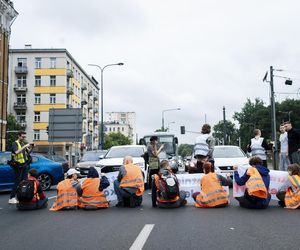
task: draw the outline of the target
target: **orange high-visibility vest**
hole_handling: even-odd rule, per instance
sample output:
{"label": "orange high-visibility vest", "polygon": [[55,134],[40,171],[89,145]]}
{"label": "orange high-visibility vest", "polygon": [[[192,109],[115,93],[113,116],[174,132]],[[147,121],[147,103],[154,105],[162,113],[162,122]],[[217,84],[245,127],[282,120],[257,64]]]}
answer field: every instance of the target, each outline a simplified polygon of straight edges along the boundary
{"label": "orange high-visibility vest", "polygon": [[[178,196],[174,197],[176,198],[170,199],[163,199],[161,196],[160,198],[158,194],[157,197],[157,202],[165,203],[168,202],[174,202],[178,201],[180,197]],[[156,174],[154,176],[155,180],[156,190],[157,194],[160,190],[159,189],[159,181],[160,177]]]}
{"label": "orange high-visibility vest", "polygon": [[52,211],[56,211],[60,210],[64,208],[70,208],[79,206],[79,202],[77,193],[76,189],[72,186],[72,179],[68,179],[61,181],[57,186],[57,190],[58,192],[56,200],[53,205],[50,209]]}
{"label": "orange high-visibility vest", "polygon": [[214,207],[220,205],[225,205],[229,203],[229,195],[227,191],[221,186],[220,182],[216,173],[214,173],[210,172],[202,177],[200,184],[201,186],[201,191],[199,195],[197,195],[196,200],[195,206],[198,207]]}
{"label": "orange high-visibility vest", "polygon": [[143,194],[144,190],[144,181],[142,173],[141,168],[133,164],[128,164],[124,166],[126,170],[126,174],[122,179],[120,184],[120,188],[137,188],[137,190],[135,194],[136,196],[140,196]]}
{"label": "orange high-visibility vest", "polygon": [[250,167],[247,171],[247,175],[251,176],[250,177],[246,183],[246,187],[249,195],[252,196],[253,196],[266,199],[268,195],[268,192],[261,176],[257,169],[254,167]]}
{"label": "orange high-visibility vest", "polygon": [[295,209],[299,207],[300,205],[300,177],[297,175],[291,175],[293,176],[288,176],[288,177],[292,184],[296,189],[296,191],[293,191],[292,188],[288,188],[288,189],[285,196],[285,202],[286,208],[293,209]]}
{"label": "orange high-visibility vest", "polygon": [[85,207],[91,206],[99,208],[105,208],[109,207],[109,204],[103,191],[99,191],[100,179],[98,178],[88,178],[83,181],[82,187],[81,187],[83,192],[81,197],[80,200],[80,207],[84,208]]}

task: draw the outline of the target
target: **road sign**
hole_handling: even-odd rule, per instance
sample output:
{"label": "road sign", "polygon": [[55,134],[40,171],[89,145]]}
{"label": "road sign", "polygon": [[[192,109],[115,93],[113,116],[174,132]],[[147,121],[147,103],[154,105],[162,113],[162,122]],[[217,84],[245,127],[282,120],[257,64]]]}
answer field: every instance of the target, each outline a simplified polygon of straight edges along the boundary
{"label": "road sign", "polygon": [[82,142],[82,110],[79,108],[70,108],[68,109],[49,109],[49,129],[48,142]]}

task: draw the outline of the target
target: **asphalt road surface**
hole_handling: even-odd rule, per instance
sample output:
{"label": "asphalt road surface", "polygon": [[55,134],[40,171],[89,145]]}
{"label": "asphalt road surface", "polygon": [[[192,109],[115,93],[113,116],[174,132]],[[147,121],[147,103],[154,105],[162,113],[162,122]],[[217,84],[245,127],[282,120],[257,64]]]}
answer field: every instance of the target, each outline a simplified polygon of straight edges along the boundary
{"label": "asphalt road surface", "polygon": [[[152,208],[148,189],[144,196],[143,206],[139,208],[122,208],[112,207],[108,209],[95,211],[71,211],[51,212],[47,209],[32,211],[18,211],[15,206],[7,204],[9,193],[0,194],[0,225],[1,229],[0,240],[0,246],[1,250],[12,249],[129,249],[156,249],[267,249],[300,249],[299,233],[300,225],[300,210],[289,210],[278,207],[276,202],[272,202],[270,208],[263,210],[248,210],[239,207],[234,199],[227,208],[209,209],[201,209],[191,206],[175,209],[166,209]],[[56,195],[54,188],[46,193],[48,197]],[[49,206],[53,204],[54,199],[49,200]]]}

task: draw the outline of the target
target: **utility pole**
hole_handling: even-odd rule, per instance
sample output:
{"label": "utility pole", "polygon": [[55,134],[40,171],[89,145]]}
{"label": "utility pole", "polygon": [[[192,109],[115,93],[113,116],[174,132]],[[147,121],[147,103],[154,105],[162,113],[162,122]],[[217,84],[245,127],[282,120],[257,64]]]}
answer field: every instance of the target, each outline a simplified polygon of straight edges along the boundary
{"label": "utility pole", "polygon": [[223,106],[223,131],[224,145],[228,144],[227,143],[226,137],[227,133],[226,122],[226,113],[225,106]]}

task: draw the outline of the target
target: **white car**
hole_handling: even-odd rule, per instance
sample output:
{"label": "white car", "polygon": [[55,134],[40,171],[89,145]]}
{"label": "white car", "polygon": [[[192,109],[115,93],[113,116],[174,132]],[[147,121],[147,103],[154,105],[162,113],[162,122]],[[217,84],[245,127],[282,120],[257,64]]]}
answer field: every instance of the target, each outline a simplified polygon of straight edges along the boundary
{"label": "white car", "polygon": [[215,163],[214,162],[215,167],[219,168],[222,174],[223,173],[228,173],[233,174],[233,167],[234,165],[243,166],[248,166],[249,164],[249,159],[241,148],[237,146],[231,146],[227,145],[229,146],[216,146],[214,147],[213,156]]}
{"label": "white car", "polygon": [[104,157],[104,158],[97,162],[96,167],[100,169],[101,173],[107,173],[112,172],[119,171],[119,169],[123,164],[123,160],[125,156],[131,156],[133,159],[133,164],[134,164],[140,167],[143,172],[145,182],[146,184],[147,178],[147,165],[143,157],[145,153],[147,150],[145,146],[143,145],[125,145],[121,146],[114,146],[110,148],[110,149]]}

